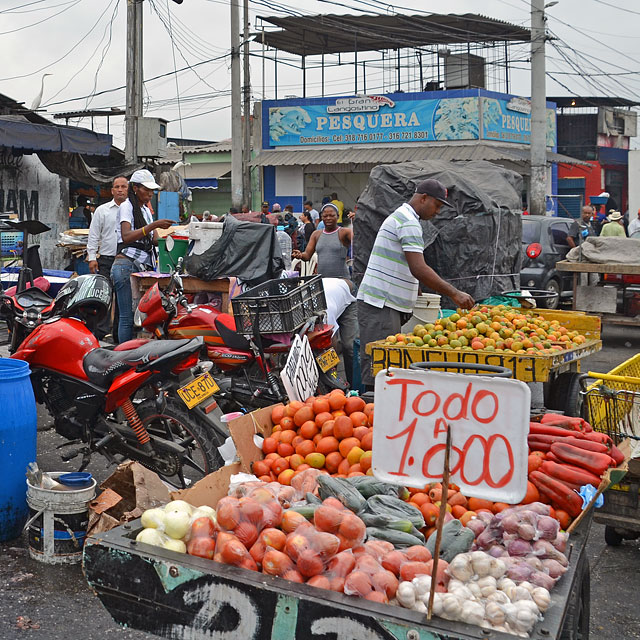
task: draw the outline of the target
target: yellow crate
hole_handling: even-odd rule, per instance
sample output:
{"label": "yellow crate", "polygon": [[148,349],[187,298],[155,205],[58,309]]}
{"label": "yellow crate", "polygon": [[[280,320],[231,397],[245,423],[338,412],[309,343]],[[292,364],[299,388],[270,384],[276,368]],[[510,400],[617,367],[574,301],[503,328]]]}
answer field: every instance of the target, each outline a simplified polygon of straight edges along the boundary
{"label": "yellow crate", "polygon": [[597,430],[607,433],[617,442],[627,437],[635,439],[640,439],[640,352],[612,369],[606,376],[619,376],[629,378],[624,380],[597,380],[588,387],[584,396],[584,417]]}
{"label": "yellow crate", "polygon": [[575,362],[578,371],[580,366],[579,360],[600,350],[603,346],[600,340],[601,322],[599,317],[573,311],[555,311],[542,309],[532,312],[537,316],[541,316],[550,321],[557,320],[570,331],[577,331],[586,337],[587,341],[581,345],[552,354],[521,354],[447,349],[409,346],[384,345],[384,339],[366,345],[366,352],[371,355],[372,371],[374,377],[380,371],[389,367],[408,368],[410,364],[417,362],[446,362],[484,364],[502,366],[514,371],[513,377],[524,382],[545,382],[549,380],[552,371]]}
{"label": "yellow crate", "polygon": [[601,340],[589,340],[583,344],[554,354],[543,354],[539,355],[491,352],[479,350],[475,351],[389,345],[384,345],[384,340],[367,344],[366,351],[371,355],[372,371],[374,376],[380,371],[389,367],[406,368],[416,362],[447,362],[484,364],[502,366],[512,370],[515,378],[524,382],[547,382],[552,371],[599,351],[602,347]]}

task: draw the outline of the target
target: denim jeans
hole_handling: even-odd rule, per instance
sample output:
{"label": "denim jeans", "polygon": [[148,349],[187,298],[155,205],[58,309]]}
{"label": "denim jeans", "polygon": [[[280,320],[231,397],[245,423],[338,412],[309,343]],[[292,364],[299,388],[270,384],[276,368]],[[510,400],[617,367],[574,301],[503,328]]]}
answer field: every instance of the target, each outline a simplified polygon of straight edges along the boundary
{"label": "denim jeans", "polygon": [[117,300],[119,313],[118,326],[118,342],[121,343],[131,339],[133,330],[133,313],[134,315],[130,275],[138,271],[135,267],[133,261],[127,258],[116,257],[111,268],[111,279],[113,283]]}

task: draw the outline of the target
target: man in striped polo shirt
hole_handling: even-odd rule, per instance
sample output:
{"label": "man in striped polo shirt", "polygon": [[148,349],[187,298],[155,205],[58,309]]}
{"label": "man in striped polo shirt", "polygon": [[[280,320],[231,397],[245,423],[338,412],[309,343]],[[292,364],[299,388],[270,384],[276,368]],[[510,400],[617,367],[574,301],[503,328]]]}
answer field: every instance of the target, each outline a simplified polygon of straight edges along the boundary
{"label": "man in striped polo shirt", "polygon": [[419,183],[413,196],[386,218],[379,229],[357,297],[358,321],[360,329],[362,382],[369,390],[373,388],[370,357],[365,353],[366,344],[400,332],[402,326],[412,313],[418,292],[418,283],[452,299],[459,308],[470,309],[475,302],[469,294],[460,291],[442,279],[425,263],[422,230],[419,220],[430,220],[438,214],[443,204],[451,205],[446,201],[447,191],[443,184],[434,179],[428,179]]}

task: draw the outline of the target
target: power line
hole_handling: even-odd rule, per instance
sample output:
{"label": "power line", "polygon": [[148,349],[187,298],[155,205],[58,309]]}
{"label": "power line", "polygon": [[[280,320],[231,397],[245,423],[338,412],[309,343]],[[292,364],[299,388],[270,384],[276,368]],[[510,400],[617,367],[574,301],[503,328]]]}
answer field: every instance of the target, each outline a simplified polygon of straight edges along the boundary
{"label": "power line", "polygon": [[640,15],[640,12],[618,6],[605,1],[606,0],[595,0],[595,2],[623,11],[629,13],[637,15]]}
{"label": "power line", "polygon": [[32,2],[27,3],[8,9],[2,10],[1,9],[0,14],[5,13],[11,13],[15,12],[15,10],[25,7],[30,6],[37,4],[39,4],[46,1],[47,0],[35,0]]}
{"label": "power line", "polygon": [[[75,2],[61,11],[52,14],[41,20],[37,22],[33,23],[8,31],[0,32],[0,35],[6,35],[17,32],[36,26],[45,22],[60,15],[80,3],[83,0],[75,0]],[[49,8],[55,8],[53,7],[46,7]]]}

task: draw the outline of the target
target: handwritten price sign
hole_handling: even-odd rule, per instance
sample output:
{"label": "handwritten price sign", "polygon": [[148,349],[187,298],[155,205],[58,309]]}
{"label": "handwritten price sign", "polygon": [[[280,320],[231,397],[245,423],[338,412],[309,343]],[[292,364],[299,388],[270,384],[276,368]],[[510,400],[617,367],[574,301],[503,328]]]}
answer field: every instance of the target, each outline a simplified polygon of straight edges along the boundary
{"label": "handwritten price sign", "polygon": [[451,428],[452,438],[451,461],[451,481],[458,485],[466,496],[517,504],[526,494],[527,468],[527,436],[529,427],[530,391],[526,384],[517,380],[492,378],[441,372],[393,369],[388,376],[386,370],[379,372],[375,380],[375,427],[373,433],[373,473],[379,480],[419,488],[442,479],[447,423]]}

